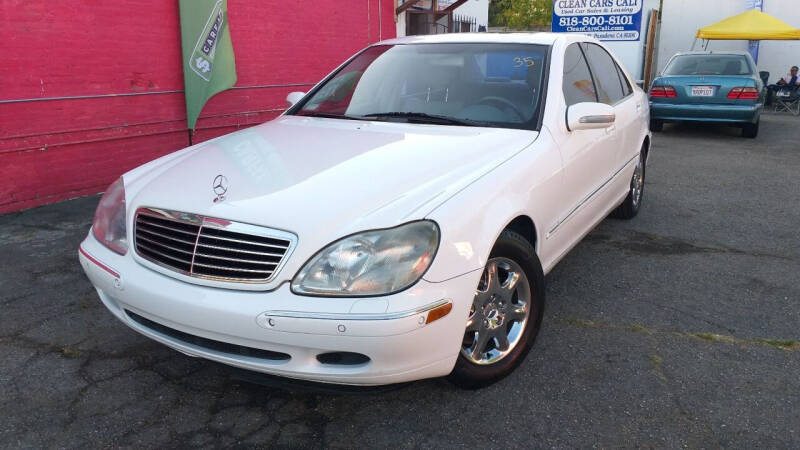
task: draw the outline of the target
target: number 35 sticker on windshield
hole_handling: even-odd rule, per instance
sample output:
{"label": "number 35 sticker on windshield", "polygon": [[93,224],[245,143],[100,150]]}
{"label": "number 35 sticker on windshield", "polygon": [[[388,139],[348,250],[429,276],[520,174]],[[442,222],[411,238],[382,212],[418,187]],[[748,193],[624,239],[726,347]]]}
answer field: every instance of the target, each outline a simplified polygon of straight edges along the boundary
{"label": "number 35 sticker on windshield", "polygon": [[513,61],[514,61],[514,65],[513,67],[517,68],[525,66],[528,67],[533,67],[535,64],[535,60],[529,57],[515,57]]}

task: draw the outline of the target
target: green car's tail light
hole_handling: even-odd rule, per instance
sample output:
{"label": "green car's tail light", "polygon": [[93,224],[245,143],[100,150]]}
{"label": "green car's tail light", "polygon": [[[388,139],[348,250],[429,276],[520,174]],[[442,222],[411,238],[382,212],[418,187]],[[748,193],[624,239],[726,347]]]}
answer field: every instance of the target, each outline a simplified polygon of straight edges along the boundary
{"label": "green car's tail light", "polygon": [[754,87],[733,87],[729,92],[727,96],[728,99],[746,99],[753,100],[759,98],[759,91]]}
{"label": "green car's tail light", "polygon": [[653,86],[649,93],[650,98],[673,98],[677,97],[677,93],[675,89],[671,86]]}

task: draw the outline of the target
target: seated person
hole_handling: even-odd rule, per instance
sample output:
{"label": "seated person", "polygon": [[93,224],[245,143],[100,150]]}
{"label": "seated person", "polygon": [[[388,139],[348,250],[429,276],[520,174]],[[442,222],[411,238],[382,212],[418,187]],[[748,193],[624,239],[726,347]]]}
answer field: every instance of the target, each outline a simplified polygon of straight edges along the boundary
{"label": "seated person", "polygon": [[792,66],[789,74],[779,79],[777,83],[768,86],[768,92],[766,102],[767,105],[771,105],[775,92],[784,89],[798,89],[800,86],[800,77],[798,74],[798,66]]}

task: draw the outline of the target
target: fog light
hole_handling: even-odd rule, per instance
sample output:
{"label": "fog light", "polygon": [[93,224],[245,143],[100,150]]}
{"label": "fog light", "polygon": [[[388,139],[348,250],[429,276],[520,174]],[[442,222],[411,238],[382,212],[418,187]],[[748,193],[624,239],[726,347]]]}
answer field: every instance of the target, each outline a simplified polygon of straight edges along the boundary
{"label": "fog light", "polygon": [[330,352],[317,355],[316,359],[322,364],[331,365],[336,365],[351,366],[369,363],[370,359],[368,356],[359,353],[347,352]]}

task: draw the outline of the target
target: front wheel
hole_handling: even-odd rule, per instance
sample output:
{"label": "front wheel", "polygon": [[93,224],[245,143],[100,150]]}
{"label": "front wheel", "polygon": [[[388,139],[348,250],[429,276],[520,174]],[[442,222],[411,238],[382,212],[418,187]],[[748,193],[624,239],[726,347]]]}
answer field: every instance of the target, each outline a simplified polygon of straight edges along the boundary
{"label": "front wheel", "polygon": [[463,388],[474,389],[489,385],[505,377],[521,363],[529,351],[538,333],[543,315],[544,301],[544,278],[540,262],[532,245],[519,234],[507,230],[502,232],[490,255],[475,293],[467,322],[460,353],[450,378],[453,383]]}

